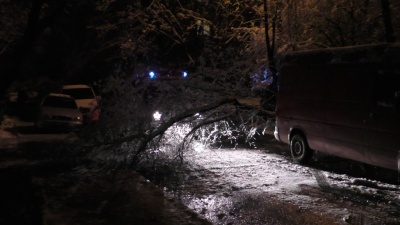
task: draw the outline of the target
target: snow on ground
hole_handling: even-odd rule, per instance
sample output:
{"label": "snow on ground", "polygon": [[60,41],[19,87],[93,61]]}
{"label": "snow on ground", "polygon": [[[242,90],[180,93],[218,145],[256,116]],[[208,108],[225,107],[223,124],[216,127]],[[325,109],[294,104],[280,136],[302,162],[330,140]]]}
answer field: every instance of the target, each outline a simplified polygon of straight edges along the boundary
{"label": "snow on ground", "polygon": [[[18,145],[25,143],[32,142],[48,142],[46,143],[56,142],[71,143],[79,139],[75,133],[47,133],[39,132],[34,126],[33,122],[22,121],[8,116],[4,116],[2,121],[0,124],[0,149],[4,151],[7,150],[11,150],[18,148]],[[17,159],[2,162],[2,167],[7,167],[20,164],[25,160]]]}
{"label": "snow on ground", "polygon": [[0,125],[0,148],[8,148],[12,146],[15,146],[16,142],[16,135],[11,132],[15,125],[14,124],[14,119],[13,119],[10,117],[5,116],[1,122]]}
{"label": "snow on ground", "polygon": [[[400,186],[364,178],[358,178],[292,163],[289,157],[269,151],[265,149],[205,149],[194,152],[186,157],[195,167],[187,181],[178,192],[185,204],[216,224],[228,224],[233,221],[237,224],[247,224],[252,217],[255,222],[265,224],[262,215],[266,213],[258,213],[254,205],[263,205],[262,199],[266,198],[293,204],[298,206],[300,210],[313,211],[336,218],[337,223],[349,224],[400,224]],[[244,206],[243,202],[248,202],[251,198],[253,207]],[[251,218],[242,219],[249,213],[253,214]],[[204,183],[205,187],[200,186],[199,183]],[[256,215],[260,215],[259,219]]]}
{"label": "snow on ground", "polygon": [[[44,142],[63,141],[72,142],[77,140],[77,135],[73,133],[46,133],[38,132],[35,128],[33,122],[22,121],[8,116],[4,116],[2,121],[0,125],[0,148],[14,148],[21,143],[39,141]],[[23,132],[24,128],[29,132]]]}

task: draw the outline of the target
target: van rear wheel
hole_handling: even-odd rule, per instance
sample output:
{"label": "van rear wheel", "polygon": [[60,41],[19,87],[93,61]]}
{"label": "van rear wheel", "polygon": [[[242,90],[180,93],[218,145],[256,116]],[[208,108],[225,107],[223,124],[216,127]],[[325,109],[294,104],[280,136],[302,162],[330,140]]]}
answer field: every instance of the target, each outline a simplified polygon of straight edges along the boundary
{"label": "van rear wheel", "polygon": [[293,160],[297,163],[304,163],[308,162],[312,158],[313,152],[308,146],[306,139],[301,135],[300,134],[296,134],[291,138],[290,145],[290,149]]}

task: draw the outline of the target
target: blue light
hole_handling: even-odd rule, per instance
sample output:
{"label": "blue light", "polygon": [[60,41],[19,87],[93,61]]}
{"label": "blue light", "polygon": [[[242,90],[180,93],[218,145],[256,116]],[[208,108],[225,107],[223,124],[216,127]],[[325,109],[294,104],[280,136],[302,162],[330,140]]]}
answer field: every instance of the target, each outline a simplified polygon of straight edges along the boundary
{"label": "blue light", "polygon": [[150,71],[149,74],[150,79],[154,79],[156,76],[154,72],[152,71]]}
{"label": "blue light", "polygon": [[188,75],[189,74],[185,71],[184,72],[183,70],[182,75],[185,79]]}

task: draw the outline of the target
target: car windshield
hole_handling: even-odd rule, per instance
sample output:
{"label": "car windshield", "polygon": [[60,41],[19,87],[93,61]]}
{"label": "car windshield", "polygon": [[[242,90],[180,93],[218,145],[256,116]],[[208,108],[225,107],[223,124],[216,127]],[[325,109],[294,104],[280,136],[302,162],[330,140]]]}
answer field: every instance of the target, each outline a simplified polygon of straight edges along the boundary
{"label": "car windshield", "polygon": [[63,89],[63,94],[66,94],[71,96],[76,99],[93,99],[95,98],[91,88],[77,88],[75,89]]}
{"label": "car windshield", "polygon": [[77,109],[77,106],[75,100],[70,98],[57,97],[53,96],[50,96],[46,97],[42,105],[48,107],[64,108],[73,109]]}

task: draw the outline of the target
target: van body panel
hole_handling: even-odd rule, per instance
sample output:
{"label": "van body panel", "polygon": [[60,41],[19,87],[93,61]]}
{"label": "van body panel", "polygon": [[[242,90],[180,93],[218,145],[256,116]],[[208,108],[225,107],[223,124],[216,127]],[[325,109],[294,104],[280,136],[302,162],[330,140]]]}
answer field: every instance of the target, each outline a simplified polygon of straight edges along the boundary
{"label": "van body panel", "polygon": [[294,52],[285,56],[279,72],[279,82],[277,100],[275,137],[280,141],[290,144],[290,138],[294,132],[301,132],[307,140],[308,145],[311,149],[381,167],[397,170],[399,169],[400,133],[400,109],[399,105],[400,93],[400,44],[378,44],[374,45]]}
{"label": "van body panel", "polygon": [[[374,165],[388,165],[389,168],[394,169],[399,169],[396,161],[392,161],[400,156],[399,153],[400,149],[398,146],[400,146],[400,115],[399,110],[394,107],[388,100],[385,100],[392,91],[400,89],[399,73],[394,77],[390,77],[383,83],[387,82],[391,84],[387,85],[379,84],[379,81],[374,81],[375,89],[377,85],[384,86],[384,90],[372,98],[376,101],[369,110],[369,114],[365,122],[365,126],[366,130],[365,135],[365,143],[367,150],[370,163]],[[397,145],[397,152],[395,149]],[[389,92],[386,95],[385,92]]]}

